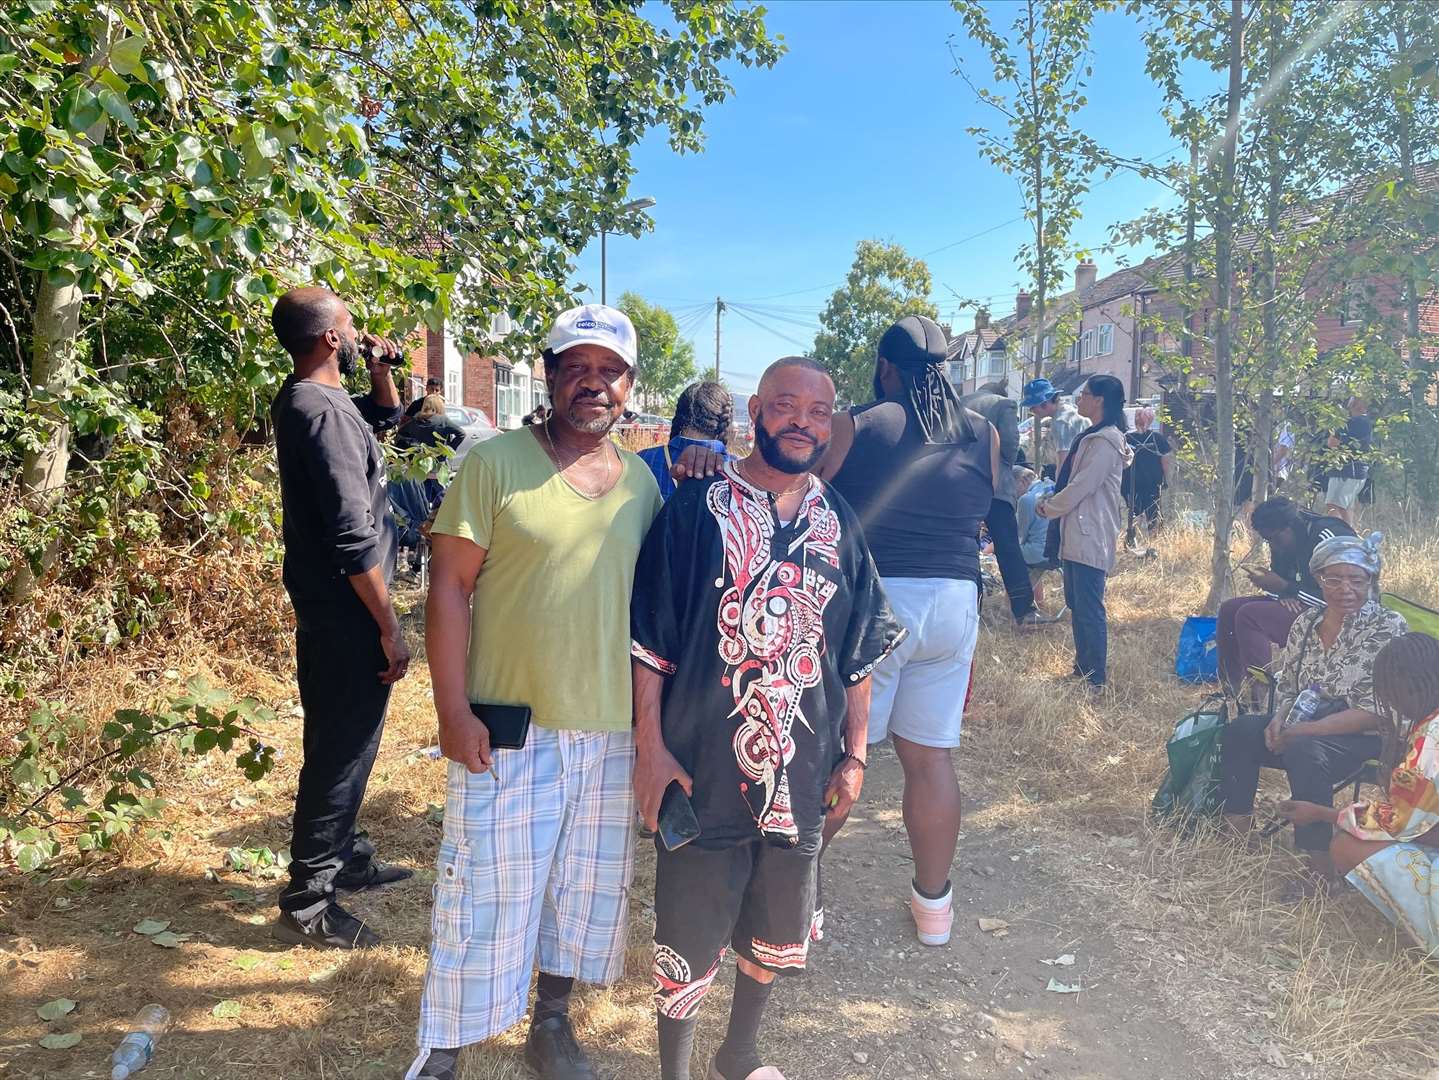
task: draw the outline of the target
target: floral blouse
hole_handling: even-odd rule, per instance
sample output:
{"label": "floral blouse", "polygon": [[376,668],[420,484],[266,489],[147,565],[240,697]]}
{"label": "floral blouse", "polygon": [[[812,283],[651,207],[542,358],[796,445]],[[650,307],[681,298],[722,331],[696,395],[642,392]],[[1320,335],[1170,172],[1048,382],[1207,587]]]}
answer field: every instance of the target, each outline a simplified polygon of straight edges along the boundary
{"label": "floral blouse", "polygon": [[1383,801],[1354,803],[1342,809],[1337,822],[1340,828],[1361,839],[1376,841],[1409,841],[1421,836],[1439,824],[1439,795],[1434,784],[1439,777],[1439,711],[1413,727],[1406,757],[1392,772],[1387,798]]}
{"label": "floral blouse", "polygon": [[1279,673],[1275,716],[1286,717],[1299,693],[1311,684],[1317,684],[1324,696],[1344,699],[1348,707],[1378,714],[1373,687],[1373,667],[1376,656],[1384,644],[1408,631],[1403,616],[1384,607],[1376,600],[1370,600],[1360,609],[1345,618],[1333,648],[1326,650],[1317,630],[1324,610],[1305,611],[1295,620],[1275,668]]}

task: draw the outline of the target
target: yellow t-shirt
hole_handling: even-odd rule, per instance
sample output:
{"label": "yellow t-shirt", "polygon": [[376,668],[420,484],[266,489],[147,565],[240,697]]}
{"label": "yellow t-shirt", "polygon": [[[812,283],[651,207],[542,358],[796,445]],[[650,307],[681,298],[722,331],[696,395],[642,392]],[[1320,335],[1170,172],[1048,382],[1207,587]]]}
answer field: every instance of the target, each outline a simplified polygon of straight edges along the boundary
{"label": "yellow t-shirt", "polygon": [[530,705],[533,722],[549,728],[594,731],[619,731],[631,728],[630,598],[637,553],[662,503],[654,477],[637,455],[619,450],[623,472],[612,490],[596,500],[581,495],[559,476],[532,429],[525,428],[496,437],[472,448],[443,502],[432,531],[469,540],[488,551],[473,592],[467,692],[473,702]]}

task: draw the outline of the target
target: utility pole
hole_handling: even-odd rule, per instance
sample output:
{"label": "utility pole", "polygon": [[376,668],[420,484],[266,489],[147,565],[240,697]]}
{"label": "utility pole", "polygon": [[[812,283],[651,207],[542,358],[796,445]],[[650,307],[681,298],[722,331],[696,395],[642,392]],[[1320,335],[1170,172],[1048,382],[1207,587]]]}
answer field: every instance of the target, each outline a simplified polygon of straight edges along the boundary
{"label": "utility pole", "polygon": [[721,314],[726,308],[724,301],[717,295],[715,303],[715,381],[720,381],[720,355],[721,333]]}

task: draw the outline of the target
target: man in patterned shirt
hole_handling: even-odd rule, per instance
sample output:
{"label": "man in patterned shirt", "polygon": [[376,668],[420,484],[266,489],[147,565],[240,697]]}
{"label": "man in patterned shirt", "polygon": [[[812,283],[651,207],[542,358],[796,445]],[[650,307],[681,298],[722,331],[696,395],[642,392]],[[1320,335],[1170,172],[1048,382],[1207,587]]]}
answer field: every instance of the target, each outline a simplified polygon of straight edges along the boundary
{"label": "man in patterned shirt", "polygon": [[828,445],[836,389],[820,364],[793,356],[769,367],[749,405],[757,453],[723,466],[718,476],[681,485],[652,526],[637,563],[631,609],[636,748],[635,796],[645,823],[655,829],[661,800],[673,783],[690,799],[700,830],[695,841],[672,851],[657,843],[655,973],[662,1078],[687,1080],[698,1005],[717,973],[728,945],[736,950],[739,968],[728,1033],[709,1074],[722,1080],[779,1075],[762,1065],[755,1038],[775,972],[797,972],[805,965],[825,814],[844,818],[860,792],[865,764],[870,672],[905,635],[890,611],[857,519],[844,501],[809,471]]}

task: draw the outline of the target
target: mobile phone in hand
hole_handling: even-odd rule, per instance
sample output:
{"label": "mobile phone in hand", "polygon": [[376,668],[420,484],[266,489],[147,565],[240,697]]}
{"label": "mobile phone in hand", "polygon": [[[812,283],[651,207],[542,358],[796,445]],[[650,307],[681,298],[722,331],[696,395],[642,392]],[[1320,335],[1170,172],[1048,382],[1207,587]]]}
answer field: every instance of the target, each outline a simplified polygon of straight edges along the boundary
{"label": "mobile phone in hand", "polygon": [[667,851],[675,851],[699,837],[701,830],[689,797],[677,781],[671,781],[664,794],[658,814],[657,834]]}

